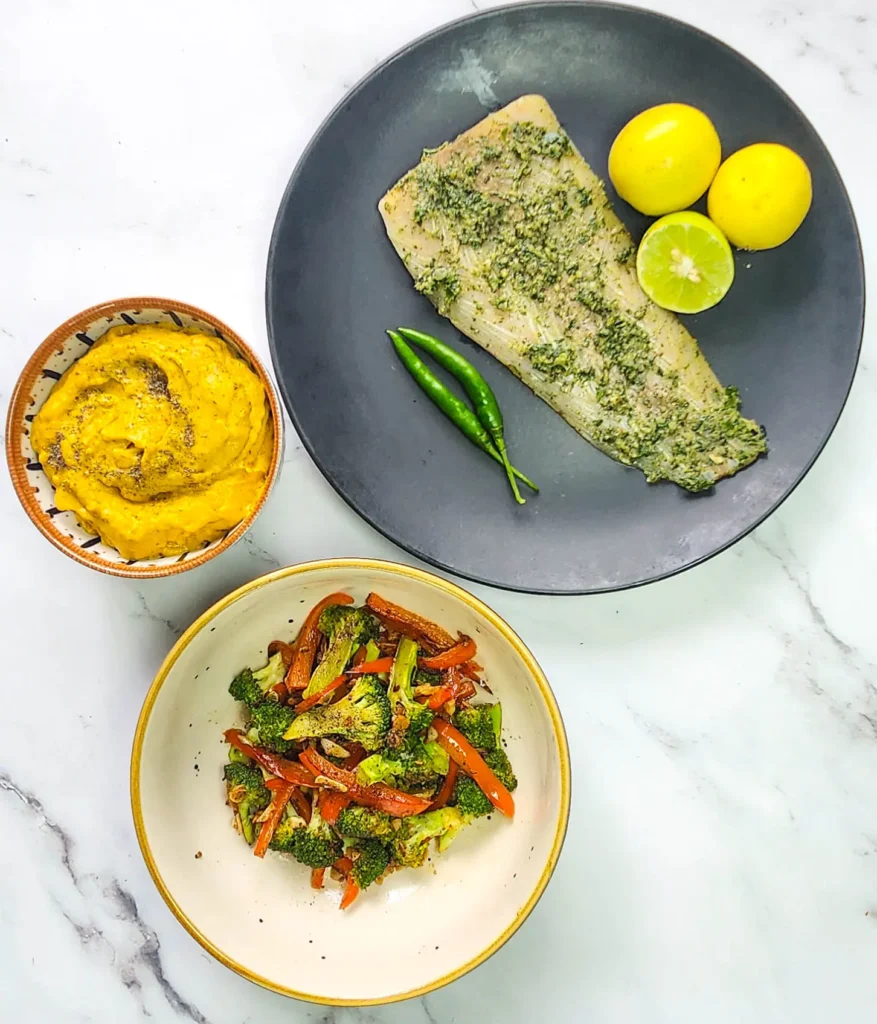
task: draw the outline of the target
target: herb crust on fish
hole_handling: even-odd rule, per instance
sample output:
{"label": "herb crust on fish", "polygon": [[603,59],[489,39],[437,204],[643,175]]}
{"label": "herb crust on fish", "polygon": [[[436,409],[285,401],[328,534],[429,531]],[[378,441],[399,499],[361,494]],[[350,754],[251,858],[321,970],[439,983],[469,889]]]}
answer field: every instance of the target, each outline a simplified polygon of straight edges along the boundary
{"label": "herb crust on fish", "polygon": [[422,160],[381,199],[379,207],[390,239],[421,292],[463,332],[509,368],[591,443],[622,464],[639,467],[650,482],[667,479],[691,491],[701,491],[750,464],[767,449],[762,428],[740,414],[737,389],[721,387],[694,339],[674,315],[651,302],[639,287],[634,269],[636,245],[608,202],[603,182],[580,155],[543,97],[526,95],[484,119],[450,143],[424,152]]}

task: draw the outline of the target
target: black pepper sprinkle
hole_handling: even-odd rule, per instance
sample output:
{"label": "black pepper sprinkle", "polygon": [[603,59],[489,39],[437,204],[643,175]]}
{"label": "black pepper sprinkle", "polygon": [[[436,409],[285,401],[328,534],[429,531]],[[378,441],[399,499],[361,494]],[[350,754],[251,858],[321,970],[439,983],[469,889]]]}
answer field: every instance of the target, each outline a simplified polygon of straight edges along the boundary
{"label": "black pepper sprinkle", "polygon": [[167,376],[162,369],[154,363],[149,363],[144,366],[147,380],[147,388],[150,394],[155,397],[170,398]]}

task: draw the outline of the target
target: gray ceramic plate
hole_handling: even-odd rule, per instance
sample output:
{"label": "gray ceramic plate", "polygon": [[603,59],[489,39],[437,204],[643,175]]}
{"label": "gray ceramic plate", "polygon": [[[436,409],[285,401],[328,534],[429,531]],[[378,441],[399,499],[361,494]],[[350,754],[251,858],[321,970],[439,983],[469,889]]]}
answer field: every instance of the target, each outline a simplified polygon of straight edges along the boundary
{"label": "gray ceramic plate", "polygon": [[[807,473],[838,420],[854,375],[863,329],[864,287],[861,251],[853,214],[838,171],[811,125],[785,94],[757,68],[720,42],[685,24],[640,10],[599,4],[548,3],[497,9],[450,25],[410,45],[362,81],[331,114],[302,156],[280,206],[268,260],[267,311],[273,358],[283,395],[298,432],[320,468],[346,501],[382,533],[420,558],[464,577],[512,589],[550,593],[587,593],[623,588],[666,577],[702,561],[738,540],[776,509]],[[766,425],[770,455],[710,492],[694,497],[671,484],[647,485],[641,473],[614,462],[589,445],[502,366],[465,339],[420,296],[386,238],[376,207],[378,199],[419,157],[422,149],[453,137],[502,104],[531,91],[545,95],[587,160],[605,178],[608,150],[617,131],[635,112],[662,101],[688,101],[707,111],[719,130],[725,154],[756,140],[782,141],[803,155],[813,174],[815,203],[803,226],[788,244],[769,252],[737,255],[737,282],[718,308],[686,320],[721,381],[740,388],[744,413]],[[503,474],[431,406],[397,363],[383,330],[400,323],[436,333],[465,352],[492,383],[502,406],[515,463],[539,482],[543,491],[521,508],[512,504]],[[619,213],[637,239],[648,222],[609,191]]]}

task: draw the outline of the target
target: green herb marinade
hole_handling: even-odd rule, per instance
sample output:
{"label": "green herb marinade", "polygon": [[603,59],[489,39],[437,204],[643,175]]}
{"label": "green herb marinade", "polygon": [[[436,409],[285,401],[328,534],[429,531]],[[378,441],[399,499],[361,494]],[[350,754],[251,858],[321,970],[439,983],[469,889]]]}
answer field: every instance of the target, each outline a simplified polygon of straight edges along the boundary
{"label": "green herb marinade", "polygon": [[[592,441],[621,462],[639,467],[651,481],[668,477],[691,491],[712,486],[716,463],[746,464],[766,448],[762,429],[741,416],[736,391],[711,388],[707,402],[696,402],[681,388],[679,374],[666,369],[643,322],[649,306],[632,309],[619,302],[608,279],[607,257],[615,273],[629,273],[636,251],[625,232],[607,253],[605,209],[609,206],[601,187],[584,187],[566,158],[575,153],[563,130],[548,130],[529,122],[515,122],[481,135],[445,159],[433,159],[434,150],[404,179],[415,191],[415,223],[442,243],[439,252],[415,279],[416,286],[446,316],[463,292],[459,271],[462,265],[501,316],[508,312],[524,313],[546,328],[542,339],[520,350],[534,370],[562,394],[585,387],[604,413],[589,427]],[[559,319],[567,328],[555,330]]]}

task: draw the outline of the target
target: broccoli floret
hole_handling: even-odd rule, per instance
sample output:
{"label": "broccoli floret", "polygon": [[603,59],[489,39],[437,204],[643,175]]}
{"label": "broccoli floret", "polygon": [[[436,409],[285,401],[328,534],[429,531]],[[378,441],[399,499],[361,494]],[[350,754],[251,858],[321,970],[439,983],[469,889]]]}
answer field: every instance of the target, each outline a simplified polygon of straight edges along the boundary
{"label": "broccoli floret", "polygon": [[297,816],[292,817],[285,817],[276,828],[268,847],[275,851],[294,854],[297,833],[306,827],[304,820]]}
{"label": "broccoli floret", "polygon": [[376,839],[365,839],[358,841],[352,849],[359,853],[354,859],[351,874],[353,879],[361,890],[365,889],[384,873],[390,862],[390,854],[385,845]]}
{"label": "broccoli floret", "polygon": [[402,866],[415,868],[421,866],[427,859],[430,841],[435,838],[440,841],[440,849],[444,849],[465,821],[464,817],[456,807],[446,807],[434,811],[430,811],[403,819],[401,827],[391,836],[391,851],[394,860]]}
{"label": "broccoli floret", "polygon": [[[473,779],[461,774],[457,779],[449,802],[456,806],[468,820],[490,814],[494,809],[489,799]],[[483,757],[485,762],[508,790],[513,793],[517,786],[517,781],[506,753],[499,747],[484,753]]]}
{"label": "broccoli floret", "polygon": [[361,761],[357,768],[357,780],[361,785],[366,786],[379,782],[395,781],[396,777],[402,773],[403,767],[400,759],[388,757],[384,754],[376,753]]}
{"label": "broccoli floret", "polygon": [[333,704],[317,706],[297,716],[292,716],[285,732],[285,740],[337,736],[358,742],[368,751],[374,751],[381,746],[390,726],[390,705],[383,687],[377,677],[367,675],[359,678],[347,696]]}
{"label": "broccoli floret", "polygon": [[510,793],[516,789],[518,783],[507,754],[500,746],[494,750],[486,752],[483,756],[485,762]]}
{"label": "broccoli floret", "polygon": [[442,685],[442,678],[440,672],[417,668],[414,677],[414,686],[427,685],[435,686],[437,687]]}
{"label": "broccoli floret", "polygon": [[436,788],[440,777],[447,774],[449,767],[448,753],[436,742],[424,742],[415,736],[414,742],[408,742],[400,749],[372,755],[361,762],[357,769],[358,780],[363,785],[386,781],[402,789]]}
{"label": "broccoli floret", "polygon": [[478,785],[469,776],[459,775],[454,786],[450,802],[468,819],[481,817],[491,813],[494,809],[493,805]]}
{"label": "broccoli floret", "polygon": [[266,807],[270,801],[271,794],[265,785],[262,774],[258,768],[247,763],[236,761],[224,765],[224,773],[229,799],[236,806],[245,840],[251,845],[254,841],[253,816]]}
{"label": "broccoli floret", "polygon": [[392,831],[392,821],[390,815],[377,809],[354,805],[346,808],[340,812],[336,822],[336,830],[340,835],[353,838],[379,838],[389,836]]}
{"label": "broccoli floret", "polygon": [[356,649],[370,640],[376,640],[379,634],[380,623],[366,608],[352,608],[340,605],[332,605],[322,612],[319,622],[319,629],[330,639],[329,647],[323,659],[314,672],[304,692],[306,698],[326,687],[343,672]]}
{"label": "broccoli floret", "polygon": [[251,668],[246,668],[237,675],[229,686],[229,693],[234,699],[242,702],[248,706],[253,707],[262,702],[265,698],[261,688],[255,680]]}
{"label": "broccoli floret", "polygon": [[473,746],[482,750],[492,750],[499,747],[500,741],[502,716],[500,703],[491,704],[486,703],[459,710],[454,717],[454,723]]}
{"label": "broccoli floret", "polygon": [[290,741],[284,738],[284,733],[289,729],[295,718],[295,714],[292,708],[275,702],[267,701],[251,709],[251,719],[252,727],[258,735],[258,744],[281,755],[288,752],[292,745]]}
{"label": "broccoli floret", "polygon": [[241,701],[252,708],[263,702],[266,698],[267,692],[284,679],[286,671],[281,651],[270,658],[267,664],[261,669],[256,671],[246,668],[234,678],[229,687],[229,692],[234,699]]}
{"label": "broccoli floret", "polygon": [[[224,775],[229,791],[229,795],[237,798],[232,801],[240,804],[244,799],[248,802],[251,808],[256,811],[264,809],[270,801],[270,792],[265,785],[261,771],[252,765],[239,762],[230,762],[224,766]],[[243,787],[242,793],[238,787]]]}
{"label": "broccoli floret", "polygon": [[313,869],[332,866],[342,853],[342,843],[329,825],[322,818],[315,799],[311,819],[306,828],[296,829],[293,833],[291,847],[291,851],[296,859]]}
{"label": "broccoli floret", "polygon": [[387,746],[398,748],[404,744],[406,736],[417,736],[428,728],[435,714],[425,705],[415,701],[412,688],[412,679],[417,663],[417,644],[409,638],[403,638],[399,644],[391,671],[388,692],[394,722],[401,720],[404,724],[400,727],[394,725],[387,739]]}

